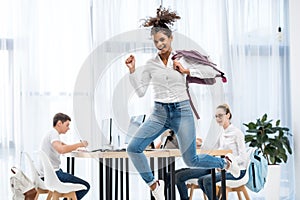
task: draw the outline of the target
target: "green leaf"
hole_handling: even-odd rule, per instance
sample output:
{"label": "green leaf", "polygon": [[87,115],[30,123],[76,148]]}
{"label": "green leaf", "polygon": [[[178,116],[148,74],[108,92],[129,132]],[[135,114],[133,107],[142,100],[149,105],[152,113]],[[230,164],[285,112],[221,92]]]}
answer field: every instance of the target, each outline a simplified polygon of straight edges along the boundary
{"label": "green leaf", "polygon": [[265,113],[261,118],[257,118],[255,122],[249,122],[248,124],[244,123],[244,124],[248,129],[245,131],[249,134],[245,134],[245,142],[250,143],[249,146],[259,148],[263,153],[263,154],[267,159],[269,164],[278,164],[282,162],[286,162],[288,158],[288,153],[292,155],[292,149],[289,140],[287,136],[292,135],[288,132],[290,128],[284,127],[280,127],[280,121],[279,119],[275,121],[275,126],[273,126],[273,120],[267,120],[267,114]]}

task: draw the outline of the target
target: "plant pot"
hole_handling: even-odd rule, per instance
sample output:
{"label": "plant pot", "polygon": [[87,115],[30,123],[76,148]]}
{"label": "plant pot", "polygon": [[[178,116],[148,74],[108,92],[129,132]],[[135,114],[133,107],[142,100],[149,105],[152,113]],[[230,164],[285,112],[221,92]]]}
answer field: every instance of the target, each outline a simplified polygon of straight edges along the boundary
{"label": "plant pot", "polygon": [[281,171],[281,166],[279,165],[268,165],[268,173],[267,178],[264,189],[264,194],[265,200],[279,200],[280,198],[280,189]]}

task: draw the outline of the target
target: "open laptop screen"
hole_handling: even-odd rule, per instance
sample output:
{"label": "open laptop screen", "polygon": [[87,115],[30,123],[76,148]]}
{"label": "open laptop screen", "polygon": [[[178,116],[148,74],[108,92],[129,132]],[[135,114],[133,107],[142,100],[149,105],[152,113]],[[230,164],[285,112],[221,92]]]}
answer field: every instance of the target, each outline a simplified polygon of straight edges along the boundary
{"label": "open laptop screen", "polygon": [[101,129],[104,139],[105,140],[104,145],[111,145],[112,143],[112,118],[106,118],[108,119],[103,119],[101,123]]}

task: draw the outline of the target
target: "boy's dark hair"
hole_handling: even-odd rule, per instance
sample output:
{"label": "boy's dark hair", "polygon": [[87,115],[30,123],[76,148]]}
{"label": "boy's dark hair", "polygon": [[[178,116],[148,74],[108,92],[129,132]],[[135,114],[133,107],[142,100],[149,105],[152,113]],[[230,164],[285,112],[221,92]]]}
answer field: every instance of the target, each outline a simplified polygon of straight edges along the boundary
{"label": "boy's dark hair", "polygon": [[58,113],[54,116],[53,121],[53,127],[56,126],[57,122],[60,121],[63,123],[67,121],[71,121],[71,118],[67,115],[62,113]]}

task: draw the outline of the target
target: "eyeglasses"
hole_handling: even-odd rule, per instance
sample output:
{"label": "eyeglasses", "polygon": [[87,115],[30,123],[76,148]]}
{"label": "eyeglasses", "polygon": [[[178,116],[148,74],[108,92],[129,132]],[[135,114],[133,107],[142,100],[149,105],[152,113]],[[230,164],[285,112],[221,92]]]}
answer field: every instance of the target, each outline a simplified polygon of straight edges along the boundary
{"label": "eyeglasses", "polygon": [[222,119],[224,115],[227,115],[225,114],[219,114],[215,115],[215,119],[216,118]]}

